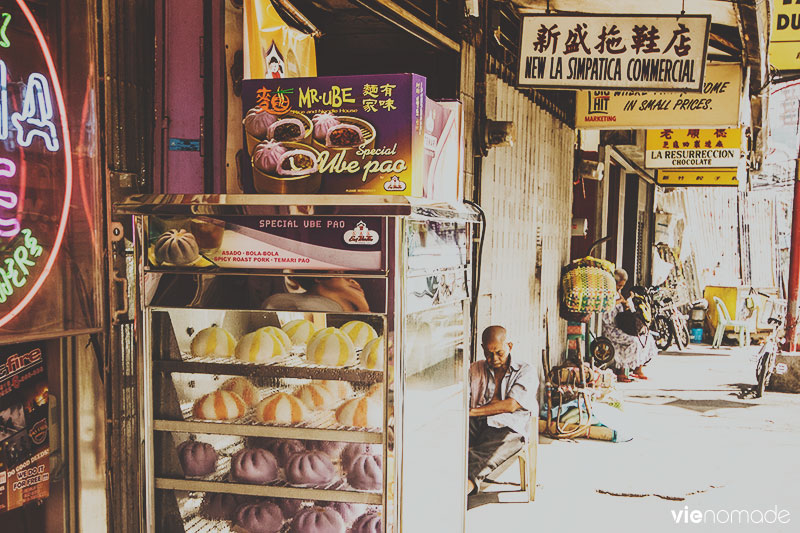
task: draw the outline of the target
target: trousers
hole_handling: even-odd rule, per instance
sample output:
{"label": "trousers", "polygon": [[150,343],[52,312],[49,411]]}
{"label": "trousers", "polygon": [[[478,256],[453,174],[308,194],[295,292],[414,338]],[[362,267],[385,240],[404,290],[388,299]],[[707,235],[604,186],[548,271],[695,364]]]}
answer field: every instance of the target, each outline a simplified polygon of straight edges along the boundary
{"label": "trousers", "polygon": [[468,477],[472,480],[476,487],[501,464],[521,450],[525,443],[523,436],[506,427],[498,428],[488,426],[486,417],[469,417],[469,438]]}

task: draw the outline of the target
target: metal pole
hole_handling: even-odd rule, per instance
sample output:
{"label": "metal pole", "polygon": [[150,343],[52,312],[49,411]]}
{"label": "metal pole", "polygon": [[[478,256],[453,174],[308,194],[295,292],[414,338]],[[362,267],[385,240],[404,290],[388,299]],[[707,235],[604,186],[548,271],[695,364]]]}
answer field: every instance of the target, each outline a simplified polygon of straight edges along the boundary
{"label": "metal pole", "polygon": [[798,321],[798,304],[800,300],[800,152],[796,161],[794,189],[791,244],[790,255],[789,280],[787,300],[786,332],[784,349],[790,351],[796,351],[796,340]]}

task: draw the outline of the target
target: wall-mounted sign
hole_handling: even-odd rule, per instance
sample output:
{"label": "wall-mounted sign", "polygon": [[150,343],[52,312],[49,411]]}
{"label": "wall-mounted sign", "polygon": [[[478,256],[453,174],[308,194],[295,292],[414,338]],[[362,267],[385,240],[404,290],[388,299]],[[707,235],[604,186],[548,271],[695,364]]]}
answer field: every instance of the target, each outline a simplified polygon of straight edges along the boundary
{"label": "wall-mounted sign", "polygon": [[681,129],[664,128],[657,130],[646,130],[646,149],[645,164],[646,168],[662,168],[667,169],[682,168],[729,168],[738,166],[741,155],[741,132],[740,128],[702,129]]}
{"label": "wall-mounted sign", "polygon": [[738,186],[737,169],[733,168],[729,169],[692,169],[670,170],[657,170],[656,182],[660,185],[665,186]]}
{"label": "wall-mounted sign", "polygon": [[64,101],[54,63],[45,37],[24,0],[6,3],[0,10],[0,327],[8,323],[32,301],[53,268],[64,237],[69,210],[72,186],[72,169],[71,148]]}
{"label": "wall-mounted sign", "polygon": [[707,65],[702,93],[647,92],[637,91],[578,91],[576,99],[576,127],[586,129],[637,129],[670,127],[697,128],[737,127],[739,123],[739,108],[741,99],[742,77],[740,66],[734,64],[716,65]]}
{"label": "wall-mounted sign", "polygon": [[27,503],[45,499],[49,494],[50,462],[49,458],[48,391],[45,357],[40,344],[7,345],[0,349],[0,514],[20,507]]}
{"label": "wall-mounted sign", "polygon": [[703,80],[711,15],[667,15],[645,16],[635,15],[581,14],[577,15],[525,15],[522,21],[518,86],[544,87],[700,91]]}
{"label": "wall-mounted sign", "polygon": [[779,70],[800,70],[800,4],[792,0],[774,0],[773,7],[769,46],[769,61],[772,68]]}

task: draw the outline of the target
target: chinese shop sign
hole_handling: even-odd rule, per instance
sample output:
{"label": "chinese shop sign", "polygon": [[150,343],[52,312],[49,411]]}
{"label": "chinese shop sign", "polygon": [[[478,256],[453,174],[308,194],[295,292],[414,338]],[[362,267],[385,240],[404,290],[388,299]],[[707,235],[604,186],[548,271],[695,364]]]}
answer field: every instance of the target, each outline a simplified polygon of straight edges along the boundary
{"label": "chinese shop sign", "polygon": [[27,503],[47,498],[49,494],[50,463],[49,458],[48,389],[44,355],[40,344],[7,345],[0,349],[0,514],[19,507]]}
{"label": "chinese shop sign", "polygon": [[578,91],[576,98],[576,127],[586,129],[622,129],[631,128],[640,129],[669,127],[674,128],[721,128],[738,126],[742,83],[741,68],[735,64],[709,64],[706,69],[702,93],[688,93],[639,91]]}
{"label": "chinese shop sign", "polygon": [[773,7],[769,47],[769,61],[772,68],[779,70],[800,70],[800,4],[794,0],[774,0]]}
{"label": "chinese shop sign", "polygon": [[737,128],[725,129],[679,129],[663,128],[659,130],[647,130],[646,137],[646,153],[645,164],[646,168],[662,168],[666,169],[683,168],[729,168],[738,166],[741,156],[741,130]]}
{"label": "chinese shop sign", "polygon": [[656,182],[660,185],[673,187],[674,186],[738,186],[737,169],[684,169],[680,170],[657,170]]}
{"label": "chinese shop sign", "polygon": [[0,327],[12,320],[32,301],[52,270],[62,242],[67,222],[72,186],[72,168],[70,140],[66,120],[66,111],[56,70],[45,36],[24,1],[18,0],[0,8]]}
{"label": "chinese shop sign", "polygon": [[555,15],[528,15],[523,17],[521,36],[518,81],[519,86],[610,89],[650,89],[678,91],[700,91],[702,87],[710,23],[710,15],[659,15],[655,16],[582,14],[569,16]]}

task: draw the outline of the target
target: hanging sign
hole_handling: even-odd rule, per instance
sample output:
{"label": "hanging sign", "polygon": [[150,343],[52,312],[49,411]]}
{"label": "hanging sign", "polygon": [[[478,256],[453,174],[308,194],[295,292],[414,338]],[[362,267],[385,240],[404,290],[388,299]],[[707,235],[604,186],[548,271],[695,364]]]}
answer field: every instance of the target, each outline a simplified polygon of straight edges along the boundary
{"label": "hanging sign", "polygon": [[739,123],[739,110],[741,98],[742,78],[741,68],[735,64],[709,64],[706,69],[702,93],[688,93],[637,91],[578,91],[576,98],[576,127],[584,129],[639,129],[673,127],[694,128],[700,127],[707,128],[737,127]]}
{"label": "hanging sign", "polygon": [[662,168],[666,169],[679,168],[729,168],[738,166],[741,156],[741,132],[740,128],[720,129],[679,129],[663,128],[659,130],[647,130],[645,164],[646,168]]}
{"label": "hanging sign", "polygon": [[663,186],[738,186],[737,169],[731,168],[729,169],[692,169],[670,170],[657,170],[656,183]]}
{"label": "hanging sign", "polygon": [[46,498],[49,494],[50,463],[49,456],[48,391],[45,358],[41,344],[6,345],[0,349],[0,514],[32,502]]}
{"label": "hanging sign", "polygon": [[54,63],[44,34],[24,1],[17,0],[0,7],[0,328],[14,318],[32,301],[52,270],[63,240],[69,211],[72,186],[71,148],[64,101]]}
{"label": "hanging sign", "polygon": [[581,14],[577,15],[525,15],[522,20],[518,85],[536,87],[616,89],[651,89],[681,91],[700,91],[703,80],[711,15],[667,15],[645,16],[635,15]]}
{"label": "hanging sign", "polygon": [[775,69],[791,71],[800,70],[800,5],[794,0],[775,0],[772,6],[773,10],[769,44],[769,58],[770,66]]}

